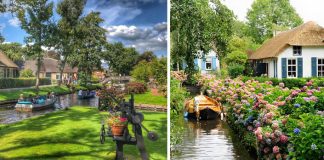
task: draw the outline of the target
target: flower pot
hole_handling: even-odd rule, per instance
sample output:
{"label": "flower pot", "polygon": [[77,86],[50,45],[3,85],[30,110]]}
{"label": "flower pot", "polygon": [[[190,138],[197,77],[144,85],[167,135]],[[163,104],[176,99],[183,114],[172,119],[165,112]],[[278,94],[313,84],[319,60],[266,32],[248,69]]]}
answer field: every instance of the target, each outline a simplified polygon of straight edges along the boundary
{"label": "flower pot", "polygon": [[112,135],[117,136],[122,136],[124,131],[125,127],[124,125],[115,125],[111,127],[112,131]]}

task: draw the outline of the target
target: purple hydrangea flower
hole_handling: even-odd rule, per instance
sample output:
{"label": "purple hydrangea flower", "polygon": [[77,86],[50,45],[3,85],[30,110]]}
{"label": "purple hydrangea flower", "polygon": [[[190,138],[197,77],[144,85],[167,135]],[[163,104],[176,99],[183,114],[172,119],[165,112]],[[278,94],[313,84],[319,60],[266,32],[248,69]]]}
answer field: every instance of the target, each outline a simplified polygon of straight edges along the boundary
{"label": "purple hydrangea flower", "polygon": [[299,128],[295,128],[294,131],[295,134],[299,134],[300,133],[300,129]]}
{"label": "purple hydrangea flower", "polygon": [[302,105],[298,104],[294,104],[295,109],[296,108],[298,108]]}

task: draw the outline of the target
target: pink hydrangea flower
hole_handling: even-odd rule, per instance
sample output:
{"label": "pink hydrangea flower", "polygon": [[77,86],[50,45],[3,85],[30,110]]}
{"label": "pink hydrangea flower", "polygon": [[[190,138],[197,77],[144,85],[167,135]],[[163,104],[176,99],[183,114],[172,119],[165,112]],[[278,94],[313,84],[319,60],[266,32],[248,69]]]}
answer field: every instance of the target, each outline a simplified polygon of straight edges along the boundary
{"label": "pink hydrangea flower", "polygon": [[274,146],[273,149],[273,153],[276,153],[274,154],[279,153],[280,148],[278,146]]}
{"label": "pink hydrangea flower", "polygon": [[286,135],[282,134],[281,136],[280,134],[280,142],[284,144],[288,141],[288,137]]}

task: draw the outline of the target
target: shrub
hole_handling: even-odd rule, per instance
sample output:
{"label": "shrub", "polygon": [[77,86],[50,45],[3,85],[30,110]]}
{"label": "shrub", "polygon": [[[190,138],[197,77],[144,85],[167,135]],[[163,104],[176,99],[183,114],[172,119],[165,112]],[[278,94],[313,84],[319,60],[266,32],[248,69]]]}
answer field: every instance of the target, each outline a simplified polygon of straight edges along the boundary
{"label": "shrub", "polygon": [[236,78],[238,76],[243,74],[244,69],[245,69],[243,65],[237,64],[233,64],[227,67],[228,71],[228,72],[231,78]]}
{"label": "shrub", "polygon": [[[36,79],[34,78],[7,78],[5,79],[0,79],[0,89],[11,88],[28,87],[34,86],[36,83]],[[51,84],[51,80],[47,78],[40,78],[40,85],[49,85]]]}
{"label": "shrub", "polygon": [[99,97],[99,102],[98,109],[101,110],[114,110],[116,106],[119,104],[115,102],[112,97],[113,97],[118,101],[122,101],[124,98],[124,94],[120,89],[113,87],[107,87],[102,89],[97,92],[97,96]]}
{"label": "shrub", "polygon": [[20,77],[23,78],[28,78],[35,77],[32,70],[30,69],[23,69],[25,70],[21,70],[20,73]]}
{"label": "shrub", "polygon": [[140,82],[129,82],[128,84],[127,82],[126,89],[127,93],[130,94],[130,93],[141,94],[145,93],[147,91],[147,87],[145,86],[146,85]]}
{"label": "shrub", "polygon": [[189,93],[184,89],[180,87],[180,81],[176,80],[172,78],[171,79],[170,91],[171,93],[171,100],[170,106],[172,111],[177,114],[181,112],[183,110],[184,104],[185,99],[189,96]]}

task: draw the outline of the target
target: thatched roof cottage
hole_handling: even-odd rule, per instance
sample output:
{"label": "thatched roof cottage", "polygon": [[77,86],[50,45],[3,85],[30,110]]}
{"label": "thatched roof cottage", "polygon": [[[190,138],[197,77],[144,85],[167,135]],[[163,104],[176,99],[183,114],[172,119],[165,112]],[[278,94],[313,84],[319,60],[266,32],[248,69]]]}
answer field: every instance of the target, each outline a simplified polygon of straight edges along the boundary
{"label": "thatched roof cottage", "polygon": [[3,53],[0,50],[0,78],[14,78],[19,76],[18,66]]}
{"label": "thatched roof cottage", "polygon": [[271,39],[267,41],[259,48],[253,53],[249,55],[249,59],[256,63],[256,70],[258,74],[265,74],[269,77],[285,78],[314,77],[324,77],[324,28],[320,26],[314,22],[307,22],[307,23],[287,31],[278,34]]}
{"label": "thatched roof cottage", "polygon": [[[59,61],[55,59],[51,58],[44,58],[43,60],[43,64],[41,65],[40,72],[40,78],[49,78],[52,80],[59,80],[60,76],[59,65]],[[78,68],[73,68],[67,64],[66,63],[63,73],[63,81],[65,78],[69,78],[71,76],[76,77],[78,70]],[[26,61],[25,62],[24,69],[31,69],[35,75],[37,69],[36,62],[35,60],[28,60]]]}

